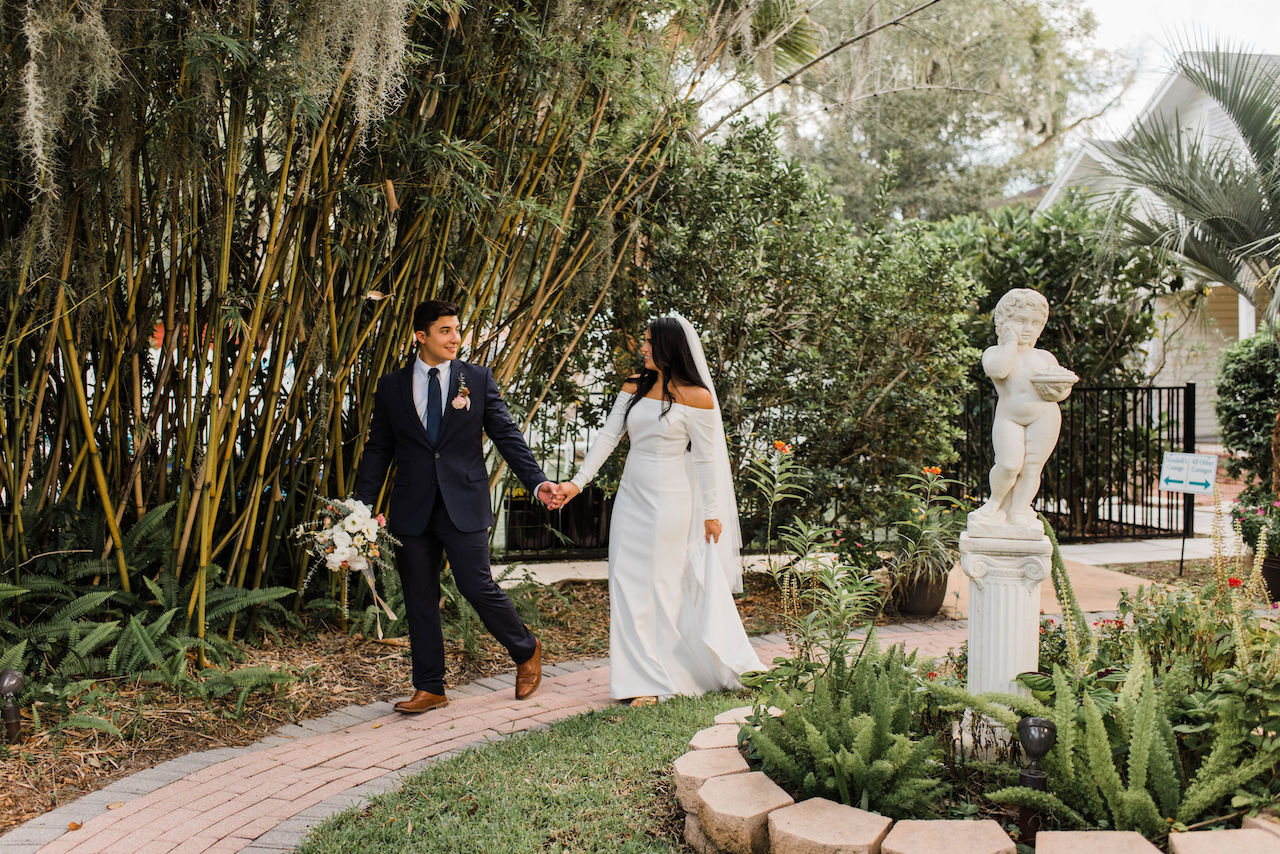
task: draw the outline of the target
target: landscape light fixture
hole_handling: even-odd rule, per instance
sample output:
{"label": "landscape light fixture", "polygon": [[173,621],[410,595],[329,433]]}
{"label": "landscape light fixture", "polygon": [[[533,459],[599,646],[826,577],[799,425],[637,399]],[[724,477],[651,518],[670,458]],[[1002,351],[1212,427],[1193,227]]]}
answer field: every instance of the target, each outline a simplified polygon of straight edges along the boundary
{"label": "landscape light fixture", "polygon": [[[1029,761],[1027,766],[1020,771],[1019,781],[1022,786],[1039,791],[1047,791],[1047,774],[1037,764],[1056,743],[1056,725],[1050,720],[1038,717],[1023,717],[1017,724],[1018,737],[1023,751]],[[1034,845],[1035,837],[1042,824],[1041,816],[1033,807],[1021,806],[1018,810],[1018,825],[1021,837],[1019,841],[1027,845]]]}
{"label": "landscape light fixture", "polygon": [[1019,720],[1017,727],[1019,739],[1024,753],[1029,760],[1029,765],[1020,772],[1020,785],[1044,792],[1047,788],[1047,774],[1039,767],[1038,763],[1056,743],[1056,725],[1046,718],[1034,717],[1025,717]]}
{"label": "landscape light fixture", "polygon": [[7,743],[15,743],[19,740],[20,728],[20,721],[17,707],[14,700],[14,695],[21,691],[26,683],[26,678],[22,673],[14,669],[6,669],[0,672],[0,697],[4,697],[3,718]]}

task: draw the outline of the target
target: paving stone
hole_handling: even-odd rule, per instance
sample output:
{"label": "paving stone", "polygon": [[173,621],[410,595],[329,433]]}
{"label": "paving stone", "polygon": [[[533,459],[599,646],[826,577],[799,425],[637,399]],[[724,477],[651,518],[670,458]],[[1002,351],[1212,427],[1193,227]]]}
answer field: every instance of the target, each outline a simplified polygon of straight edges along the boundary
{"label": "paving stone", "polygon": [[277,730],[278,734],[284,736],[291,736],[297,738],[304,738],[315,734],[314,731],[305,728],[297,724],[289,724],[281,727]]}
{"label": "paving stone", "polygon": [[740,727],[732,724],[717,724],[699,731],[689,741],[690,748],[697,750],[737,747]]}
{"label": "paving stone", "polygon": [[719,748],[704,750],[693,750],[677,758],[673,764],[676,793],[682,807],[688,812],[697,812],[697,791],[707,779],[729,774],[746,772],[750,770],[746,761],[736,748]]}
{"label": "paving stone", "polygon": [[687,813],[685,821],[684,839],[688,847],[698,854],[721,854],[720,850],[708,840],[702,831],[697,814]]}
{"label": "paving stone", "polygon": [[771,812],[767,820],[772,854],[880,854],[881,845],[893,823],[890,818],[822,798],[813,798]]}
{"label": "paving stone", "polygon": [[779,787],[762,772],[747,772],[711,778],[704,783],[698,792],[698,816],[701,828],[709,841],[730,854],[764,854],[769,851],[768,817],[771,812],[794,803],[794,799]]}
{"label": "paving stone", "polygon": [[499,691],[514,686],[514,677],[510,676],[509,681],[502,676],[497,676],[493,677],[487,677],[477,680],[475,684],[488,688],[492,691]]}
{"label": "paving stone", "polygon": [[402,782],[395,774],[389,773],[360,784],[349,790],[350,793],[365,796],[372,796],[399,788]]}
{"label": "paving stone", "polygon": [[253,841],[256,846],[263,847],[274,850],[291,850],[299,844],[306,833],[307,829],[288,828],[278,827],[261,835]]}
{"label": "paving stone", "polygon": [[465,685],[446,689],[447,696],[451,698],[463,698],[477,696],[484,694],[492,693],[493,689],[473,683]]}
{"label": "paving stone", "polygon": [[1266,830],[1252,828],[1212,831],[1199,831],[1169,834],[1170,854],[1223,854],[1228,851],[1232,854],[1277,854],[1280,848],[1277,838]]}
{"label": "paving stone", "polygon": [[1158,854],[1159,849],[1139,833],[1132,831],[1040,831],[1036,836],[1036,854],[1079,854],[1084,851],[1093,854]]}
{"label": "paving stone", "polygon": [[1016,845],[995,820],[972,821],[954,820],[903,820],[895,824],[881,846],[881,854],[937,854],[942,851],[951,854],[1016,854]]}
{"label": "paving stone", "polygon": [[9,843],[4,837],[0,837],[0,843],[4,843],[0,847],[6,854],[35,854],[44,844],[43,842],[35,843]]}
{"label": "paving stone", "polygon": [[[748,716],[752,714],[754,710],[754,706],[744,706],[727,710],[715,716],[714,721],[715,724],[732,724],[743,725],[747,723]],[[783,714],[782,710],[775,707],[769,707],[768,712],[770,715],[779,716]]]}
{"label": "paving stone", "polygon": [[12,847],[31,844],[40,846],[57,838],[67,831],[67,823],[61,823],[57,824],[45,823],[38,824],[34,821],[30,821],[0,836],[0,851],[8,852]]}
{"label": "paving stone", "polygon": [[1280,839],[1280,817],[1274,814],[1262,813],[1257,816],[1246,817],[1242,823],[1242,829],[1257,829],[1271,834]]}
{"label": "paving stone", "polygon": [[240,752],[238,748],[223,747],[225,748],[215,748],[190,755],[196,757],[198,757],[204,761],[206,765],[212,764],[236,757]]}
{"label": "paving stone", "polygon": [[334,713],[326,716],[323,720],[328,724],[331,724],[333,730],[346,729],[364,723],[366,719],[358,716],[342,713]]}

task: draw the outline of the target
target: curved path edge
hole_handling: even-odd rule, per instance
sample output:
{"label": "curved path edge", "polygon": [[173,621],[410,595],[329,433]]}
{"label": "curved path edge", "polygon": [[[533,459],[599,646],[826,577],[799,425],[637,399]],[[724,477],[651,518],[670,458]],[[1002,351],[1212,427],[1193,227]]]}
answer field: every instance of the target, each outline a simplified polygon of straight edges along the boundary
{"label": "curved path edge", "polygon": [[[400,786],[404,779],[428,765],[473,747],[546,726],[555,721],[610,705],[608,658],[544,665],[542,685],[534,696],[521,702],[514,699],[514,674],[486,678],[449,690],[450,705],[415,717],[394,713],[389,702],[348,706],[321,717],[282,727],[274,734],[248,746],[219,748],[183,755],[129,776],[31,820],[0,836],[0,850],[8,854],[261,854],[291,850],[322,820]],[[966,639],[967,621],[951,620],[882,626],[876,630],[882,645],[901,642],[927,656],[940,656]],[[751,638],[765,661],[790,651],[782,633]]]}

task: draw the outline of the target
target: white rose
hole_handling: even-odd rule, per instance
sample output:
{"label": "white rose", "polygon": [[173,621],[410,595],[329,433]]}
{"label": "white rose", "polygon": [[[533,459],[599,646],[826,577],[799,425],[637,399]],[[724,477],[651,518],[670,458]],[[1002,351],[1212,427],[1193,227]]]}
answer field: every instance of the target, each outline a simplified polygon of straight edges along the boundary
{"label": "white rose", "polygon": [[361,532],[370,543],[376,543],[378,533],[380,527],[376,519],[371,518],[364,525]]}
{"label": "white rose", "polygon": [[335,548],[341,551],[350,549],[352,542],[351,536],[345,529],[339,528],[333,532],[333,544]]}
{"label": "white rose", "polygon": [[343,561],[347,559],[347,552],[340,550],[326,554],[325,560],[327,568],[332,571],[336,571],[340,569]]}
{"label": "white rose", "polygon": [[362,571],[368,567],[368,561],[364,556],[356,554],[351,557],[348,561],[348,568],[353,571]]}

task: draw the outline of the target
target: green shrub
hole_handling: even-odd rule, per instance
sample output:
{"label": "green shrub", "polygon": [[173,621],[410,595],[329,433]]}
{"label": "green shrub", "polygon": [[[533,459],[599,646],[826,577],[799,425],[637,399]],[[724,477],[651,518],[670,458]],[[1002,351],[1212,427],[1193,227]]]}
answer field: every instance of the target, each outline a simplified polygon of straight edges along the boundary
{"label": "green shrub", "polygon": [[936,814],[938,800],[946,787],[941,779],[936,737],[916,738],[925,691],[914,652],[907,656],[899,645],[880,653],[872,640],[851,669],[839,659],[813,682],[812,691],[778,691],[769,700],[784,713],[774,718],[759,708],[753,719],[760,722],[760,729],[743,728],[752,753],[760,759],[764,772],[791,792],[807,797],[819,796],[896,818],[922,817]]}
{"label": "green shrub", "polygon": [[1228,475],[1244,480],[1250,486],[1270,488],[1273,475],[1271,444],[1280,392],[1280,348],[1271,332],[1261,332],[1233,344],[1224,351],[1217,383],[1215,409],[1221,430],[1222,443],[1228,452],[1224,466]]}

